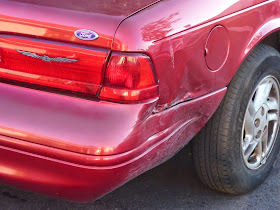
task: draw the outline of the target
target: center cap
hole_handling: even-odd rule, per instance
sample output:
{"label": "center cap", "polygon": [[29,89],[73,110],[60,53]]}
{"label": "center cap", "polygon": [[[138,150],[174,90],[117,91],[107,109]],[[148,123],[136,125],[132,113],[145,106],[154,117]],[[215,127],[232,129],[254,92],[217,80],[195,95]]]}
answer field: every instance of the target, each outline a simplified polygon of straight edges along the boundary
{"label": "center cap", "polygon": [[267,129],[268,123],[267,119],[267,115],[269,108],[266,104],[263,104],[259,109],[255,115],[254,118],[254,126],[255,124],[254,133],[254,139],[258,141],[259,140],[260,140],[263,135],[264,131]]}

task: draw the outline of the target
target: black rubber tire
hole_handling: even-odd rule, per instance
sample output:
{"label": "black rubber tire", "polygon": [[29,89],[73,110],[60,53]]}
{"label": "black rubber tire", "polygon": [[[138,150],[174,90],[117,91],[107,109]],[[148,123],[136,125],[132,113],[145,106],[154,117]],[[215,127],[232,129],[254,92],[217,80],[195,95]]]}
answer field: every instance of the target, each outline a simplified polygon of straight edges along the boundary
{"label": "black rubber tire", "polygon": [[280,147],[280,140],[278,135],[274,146],[268,158],[266,163],[256,170],[251,170],[247,168],[243,160],[241,145],[241,140],[243,121],[248,103],[256,87],[261,80],[268,75],[272,75],[280,82],[280,53],[271,47],[260,43],[248,56],[236,73],[228,87],[228,91],[218,109],[206,125],[192,141],[192,153],[196,172],[203,183],[216,190],[232,194],[242,194],[254,189],[262,183],[267,177],[272,169]]}

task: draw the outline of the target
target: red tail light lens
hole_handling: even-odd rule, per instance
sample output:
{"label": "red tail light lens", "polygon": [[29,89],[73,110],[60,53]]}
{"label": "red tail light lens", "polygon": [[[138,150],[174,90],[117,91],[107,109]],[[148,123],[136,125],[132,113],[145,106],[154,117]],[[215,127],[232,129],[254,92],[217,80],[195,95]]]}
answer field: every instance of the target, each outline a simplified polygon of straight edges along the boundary
{"label": "red tail light lens", "polygon": [[22,39],[12,36],[0,36],[0,78],[10,79],[21,82],[71,91],[93,95],[98,95],[100,90],[99,98],[120,102],[132,103],[139,102],[158,97],[158,87],[156,83],[151,60],[147,55],[132,53],[112,53],[106,69],[104,80],[102,85],[103,66],[109,51],[83,48],[78,48],[66,45],[61,45],[51,42],[42,42],[32,39]]}
{"label": "red tail light lens", "polygon": [[92,50],[67,46],[63,46],[50,43],[45,43],[9,37],[0,37],[0,77],[33,84],[51,87],[78,92],[95,95],[101,86],[101,79],[103,66],[108,52],[97,50]]}
{"label": "red tail light lens", "polygon": [[100,94],[100,98],[107,99],[124,102],[139,102],[145,100],[154,98],[159,95],[158,90],[157,83],[156,85],[152,64],[149,57],[145,55],[141,54],[133,54],[129,53],[125,54],[113,53],[111,57],[107,66],[103,87]]}

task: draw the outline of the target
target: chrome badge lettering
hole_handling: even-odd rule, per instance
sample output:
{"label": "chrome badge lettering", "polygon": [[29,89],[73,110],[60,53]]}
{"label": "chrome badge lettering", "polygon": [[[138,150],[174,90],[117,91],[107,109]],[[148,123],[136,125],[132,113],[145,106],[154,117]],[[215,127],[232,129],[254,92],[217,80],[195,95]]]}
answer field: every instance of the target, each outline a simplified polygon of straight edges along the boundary
{"label": "chrome badge lettering", "polygon": [[62,57],[50,58],[50,57],[45,55],[41,56],[37,55],[36,53],[23,51],[19,50],[16,51],[18,52],[26,56],[27,56],[35,58],[40,59],[47,62],[58,62],[71,63],[79,61],[75,59],[63,58]]}

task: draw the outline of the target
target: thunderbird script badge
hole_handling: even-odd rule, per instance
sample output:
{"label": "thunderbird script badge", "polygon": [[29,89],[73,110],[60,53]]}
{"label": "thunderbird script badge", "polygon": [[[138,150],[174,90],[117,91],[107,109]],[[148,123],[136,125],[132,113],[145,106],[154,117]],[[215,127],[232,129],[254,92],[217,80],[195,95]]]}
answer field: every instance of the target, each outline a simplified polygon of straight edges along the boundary
{"label": "thunderbird script badge", "polygon": [[37,55],[36,53],[23,51],[19,50],[16,51],[18,52],[26,56],[27,56],[35,58],[40,59],[47,62],[56,62],[71,63],[79,61],[75,59],[63,58],[62,57],[50,58],[50,57],[45,55],[41,56]]}

